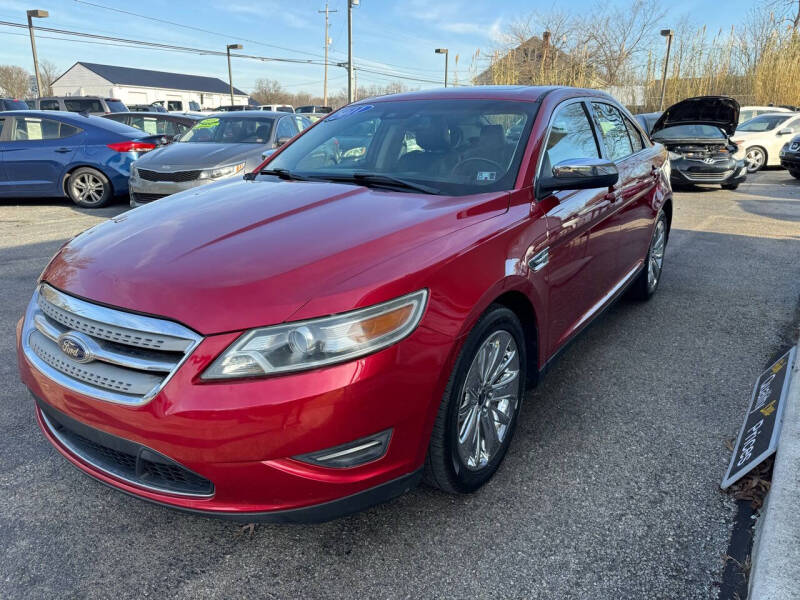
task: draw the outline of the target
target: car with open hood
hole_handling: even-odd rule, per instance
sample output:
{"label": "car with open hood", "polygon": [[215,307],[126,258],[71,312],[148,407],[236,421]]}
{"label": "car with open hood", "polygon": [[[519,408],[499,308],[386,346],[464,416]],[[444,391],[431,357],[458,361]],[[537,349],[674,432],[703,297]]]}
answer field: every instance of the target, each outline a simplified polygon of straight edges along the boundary
{"label": "car with open hood", "polygon": [[233,177],[241,177],[260,163],[264,152],[279,147],[297,134],[300,128],[294,114],[245,111],[230,113],[221,113],[201,118],[186,132],[173,137],[172,142],[138,161],[132,167],[129,185],[131,206],[138,206],[181,191]]}
{"label": "car with open hood", "polygon": [[781,166],[780,152],[782,148],[796,133],[800,132],[800,113],[790,112],[775,112],[759,115],[739,125],[733,136],[733,140],[739,147],[744,149],[746,163],[748,172],[755,172],[766,166]]}
{"label": "car with open hood", "polygon": [[[128,212],[89,229],[62,247],[43,272],[16,334],[21,378],[34,397],[31,407],[47,440],[70,462],[93,477],[134,496],[184,510],[245,520],[305,521],[329,519],[396,496],[421,480],[452,493],[470,493],[490,481],[512,442],[528,381],[535,382],[560,351],[624,292],[645,301],[658,291],[673,210],[666,149],[649,141],[631,114],[609,95],[597,90],[556,87],[493,86],[437,89],[362,100],[335,112],[280,148],[246,177],[190,189]],[[326,149],[337,139],[361,139],[358,153],[334,154]],[[60,510],[69,510],[70,497],[58,498]],[[84,489],[65,480],[63,490]]]}
{"label": "car with open hood", "polygon": [[705,96],[686,99],[666,109],[653,125],[650,135],[651,139],[664,145],[669,152],[672,185],[720,184],[724,189],[735,189],[746,179],[747,171],[742,153],[730,137],[734,132],[738,123],[739,105],[735,99],[722,96]]}

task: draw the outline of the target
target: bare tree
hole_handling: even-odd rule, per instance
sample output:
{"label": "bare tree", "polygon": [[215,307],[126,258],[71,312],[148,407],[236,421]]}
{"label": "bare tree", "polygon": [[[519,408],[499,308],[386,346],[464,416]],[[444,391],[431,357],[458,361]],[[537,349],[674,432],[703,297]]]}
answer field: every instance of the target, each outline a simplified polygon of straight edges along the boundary
{"label": "bare tree", "polygon": [[772,0],[767,3],[767,6],[773,9],[780,17],[783,20],[789,21],[796,32],[800,27],[800,0]]}
{"label": "bare tree", "polygon": [[28,93],[30,86],[30,74],[24,69],[18,66],[10,65],[0,65],[0,90],[6,95],[15,98],[24,98]]}
{"label": "bare tree", "polygon": [[46,59],[39,62],[39,71],[43,89],[39,92],[41,96],[49,96],[53,95],[52,84],[61,74],[59,68],[52,62]]}

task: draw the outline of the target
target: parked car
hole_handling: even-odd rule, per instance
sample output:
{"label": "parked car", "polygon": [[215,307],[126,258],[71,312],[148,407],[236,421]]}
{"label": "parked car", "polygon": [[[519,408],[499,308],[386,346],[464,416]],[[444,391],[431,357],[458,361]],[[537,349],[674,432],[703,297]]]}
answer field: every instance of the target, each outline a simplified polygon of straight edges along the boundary
{"label": "parked car", "polygon": [[148,112],[169,113],[162,105],[158,104],[136,104],[134,105],[128,105],[129,111],[134,112]]}
{"label": "parked car", "polygon": [[333,110],[330,106],[313,105],[307,105],[305,106],[301,106],[294,109],[294,113],[309,114],[330,114]]}
{"label": "parked car", "polygon": [[147,152],[156,148],[161,136],[149,136],[137,129],[103,118],[66,112],[48,111],[14,111],[0,113],[0,197],[60,197],[66,195],[78,206],[92,208],[104,206],[116,195],[127,194],[130,164]]}
{"label": "parked car", "polygon": [[214,112],[229,112],[242,111],[259,110],[247,105],[224,105],[216,108]]}
{"label": "parked car", "polygon": [[29,108],[28,104],[22,100],[7,98],[0,98],[0,111],[24,110],[28,110]]}
{"label": "parked car", "polygon": [[192,112],[201,112],[202,109],[199,103],[195,101],[192,101],[173,99],[163,100],[154,102],[153,104],[160,106],[169,112],[177,112],[181,113]]}
{"label": "parked car", "polygon": [[794,178],[800,179],[800,135],[797,135],[786,143],[780,152],[780,158],[781,166],[787,169]]}
{"label": "parked car", "polygon": [[644,131],[649,135],[650,135],[652,131],[655,124],[663,113],[660,111],[655,112],[647,113],[642,113],[634,115],[637,121]]}
{"label": "parked car", "polygon": [[269,104],[265,105],[261,105],[256,108],[258,110],[273,112],[287,112],[294,113],[295,111],[292,105],[282,104]]}
{"label": "parked car", "polygon": [[[157,503],[209,515],[278,521],[327,520],[398,495],[421,480],[452,493],[470,493],[490,481],[512,442],[528,380],[535,381],[562,349],[626,290],[642,300],[653,296],[659,285],[672,212],[666,150],[648,140],[627,111],[603,91],[568,88],[445,88],[363,100],[337,111],[279,150],[256,174],[180,193],[105,222],[65,244],[45,269],[17,332],[20,376],[35,398],[32,407],[48,440],[79,469],[113,487]],[[336,163],[321,162],[319,149],[369,120],[378,127],[365,154]],[[507,129],[522,118],[526,124],[518,141],[507,142]],[[178,142],[160,153],[192,145]]]}
{"label": "parked car", "polygon": [[137,206],[177,192],[227,178],[237,176],[241,177],[260,163],[265,149],[278,147],[293,137],[300,131],[295,116],[278,113],[266,113],[259,111],[247,111],[236,113],[224,113],[202,118],[193,127],[174,142],[144,157],[134,165],[129,183],[131,206]]}
{"label": "parked car", "polygon": [[201,115],[153,112],[149,113],[141,112],[131,112],[127,113],[113,113],[104,117],[124,124],[146,132],[151,135],[163,135],[167,142],[171,142],[175,137],[186,132],[196,123],[206,117]]}
{"label": "parked car", "polygon": [[118,112],[127,112],[128,108],[121,100],[114,98],[106,98],[95,96],[65,96],[61,97],[45,97],[26,101],[30,110],[54,111],[62,111],[100,115]]}
{"label": "parked car", "polygon": [[746,106],[740,108],[739,124],[743,123],[755,117],[763,114],[781,112],[795,112],[786,107],[774,106]]}
{"label": "parked car", "polygon": [[666,109],[653,126],[650,135],[652,140],[662,144],[668,149],[671,169],[671,180],[674,185],[720,184],[723,189],[735,190],[746,178],[747,170],[742,152],[730,138],[734,131],[738,120],[739,104],[732,98],[721,96],[704,96],[684,100]]}
{"label": "parked car", "polygon": [[796,133],[800,132],[800,114],[791,112],[780,112],[759,115],[739,125],[733,137],[734,142],[745,149],[747,168],[748,172],[755,172],[766,166],[780,166],[779,152],[785,143]]}

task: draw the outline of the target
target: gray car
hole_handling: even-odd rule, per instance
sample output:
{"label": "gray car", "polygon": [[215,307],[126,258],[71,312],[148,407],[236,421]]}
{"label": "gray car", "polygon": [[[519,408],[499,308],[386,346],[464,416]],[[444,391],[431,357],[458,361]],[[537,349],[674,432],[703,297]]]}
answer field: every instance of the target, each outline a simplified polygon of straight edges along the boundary
{"label": "gray car", "polygon": [[150,152],[133,164],[129,184],[131,206],[138,206],[178,192],[230,177],[240,177],[252,170],[263,160],[262,155],[265,151],[279,147],[300,132],[297,120],[293,114],[252,111],[213,114],[197,122],[190,130],[176,138],[173,143]]}

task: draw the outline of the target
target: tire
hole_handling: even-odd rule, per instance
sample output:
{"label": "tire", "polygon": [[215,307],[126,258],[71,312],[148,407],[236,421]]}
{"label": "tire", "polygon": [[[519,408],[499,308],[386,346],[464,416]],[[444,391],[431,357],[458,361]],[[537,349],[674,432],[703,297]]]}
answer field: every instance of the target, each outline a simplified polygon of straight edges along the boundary
{"label": "tire", "polygon": [[[668,237],[668,229],[665,215],[662,210],[657,218],[646,257],[644,267],[629,288],[629,296],[636,300],[645,301],[650,299],[656,292],[661,279],[661,275],[663,267],[663,259]],[[655,278],[651,279],[651,271],[655,271]],[[657,248],[660,244],[660,252]],[[659,235],[661,240],[659,243]]]}
{"label": "tire", "polygon": [[789,174],[793,177],[797,179],[800,179],[800,170],[789,170]]}
{"label": "tire", "polygon": [[723,184],[722,183],[721,188],[727,190],[735,190],[739,187],[740,183],[734,183],[732,184]]}
{"label": "tire", "polygon": [[[424,468],[424,482],[449,493],[470,493],[481,487],[494,475],[503,459],[512,439],[525,389],[527,359],[524,331],[518,318],[511,309],[493,303],[480,318],[466,339],[448,383],[434,424]],[[496,354],[488,369],[482,369],[481,358],[492,357],[493,351],[503,351],[502,355]],[[482,384],[483,372],[490,373],[495,385]],[[459,431],[465,439],[459,444]],[[507,360],[507,367],[496,373]]]}
{"label": "tire", "polygon": [[758,146],[747,147],[745,154],[746,169],[748,173],[754,173],[765,167],[767,160],[767,155],[765,150]]}
{"label": "tire", "polygon": [[110,181],[101,171],[88,167],[81,167],[72,172],[66,182],[66,190],[69,197],[75,204],[83,208],[98,208],[107,205],[113,197],[113,189]]}

